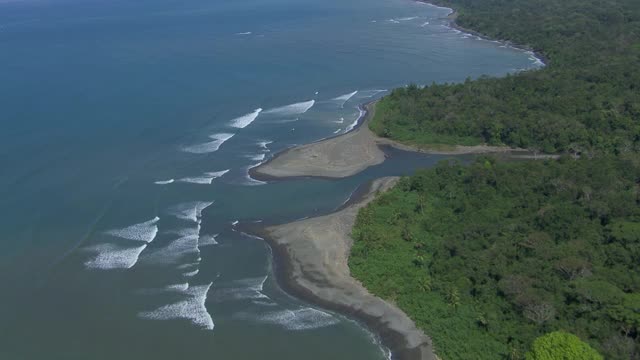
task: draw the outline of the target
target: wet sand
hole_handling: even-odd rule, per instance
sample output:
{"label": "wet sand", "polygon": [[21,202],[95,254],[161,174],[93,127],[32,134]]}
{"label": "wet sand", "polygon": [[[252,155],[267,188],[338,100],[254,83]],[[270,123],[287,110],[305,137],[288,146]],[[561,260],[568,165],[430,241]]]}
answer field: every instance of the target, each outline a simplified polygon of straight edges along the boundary
{"label": "wet sand", "polygon": [[283,287],[297,296],[326,308],[351,316],[363,322],[381,338],[383,344],[391,350],[395,359],[408,360],[430,360],[437,359],[433,351],[431,340],[397,307],[370,294],[358,281],[351,277],[348,265],[349,254],[353,241],[350,236],[358,210],[373,200],[378,192],[386,191],[397,183],[398,177],[386,177],[374,181],[359,191],[357,198],[351,199],[344,207],[333,213],[318,217],[301,220],[286,224],[268,227],[262,231],[265,238],[273,248],[276,261],[276,273]]}

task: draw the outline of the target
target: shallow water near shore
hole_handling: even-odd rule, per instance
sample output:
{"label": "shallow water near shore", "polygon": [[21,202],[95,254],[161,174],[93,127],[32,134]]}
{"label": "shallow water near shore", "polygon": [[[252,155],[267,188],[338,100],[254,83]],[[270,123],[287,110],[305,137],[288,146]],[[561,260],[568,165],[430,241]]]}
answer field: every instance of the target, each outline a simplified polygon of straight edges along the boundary
{"label": "shallow water near shore", "polygon": [[212,359],[382,359],[387,357],[370,333],[354,322],[290,297],[279,289],[271,272],[270,251],[263,241],[239,232],[234,222],[281,222],[328,212],[340,206],[361,183],[380,176],[410,174],[416,167],[428,167],[447,157],[389,151],[389,161],[343,180],[299,179],[283,182],[264,183],[248,178],[248,169],[289,147],[350,130],[359,115],[357,106],[404,84],[459,81],[484,74],[497,75],[540,66],[529,54],[457,32],[446,25],[448,10],[406,0],[373,0],[365,6],[353,0],[315,2],[286,0],[222,1],[135,1],[20,0],[0,3],[0,119],[0,230],[0,276],[4,286],[0,320],[0,358],[15,359]]}

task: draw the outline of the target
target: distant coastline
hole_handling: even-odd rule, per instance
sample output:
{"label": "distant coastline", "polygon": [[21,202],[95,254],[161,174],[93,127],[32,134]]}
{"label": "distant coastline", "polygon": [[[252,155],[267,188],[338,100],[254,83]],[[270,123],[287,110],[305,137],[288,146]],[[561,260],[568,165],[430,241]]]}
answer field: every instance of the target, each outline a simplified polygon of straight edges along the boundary
{"label": "distant coastline", "polygon": [[451,11],[446,17],[449,21],[449,26],[466,34],[472,35],[488,41],[498,42],[508,47],[526,52],[530,52],[543,66],[547,66],[549,63],[549,59],[542,53],[540,49],[535,49],[528,45],[514,43],[510,40],[493,38],[482,33],[462,26],[457,23],[457,19],[459,14],[455,9],[445,6],[439,5],[427,0],[414,0],[414,1],[449,10]]}

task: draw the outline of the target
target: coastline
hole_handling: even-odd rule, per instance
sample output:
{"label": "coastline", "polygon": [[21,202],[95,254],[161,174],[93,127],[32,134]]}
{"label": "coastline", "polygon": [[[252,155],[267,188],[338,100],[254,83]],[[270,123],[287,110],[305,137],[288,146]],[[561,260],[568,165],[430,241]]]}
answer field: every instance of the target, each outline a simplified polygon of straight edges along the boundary
{"label": "coastline", "polygon": [[[434,144],[419,146],[411,145],[378,136],[369,129],[368,123],[375,115],[375,105],[380,100],[375,100],[359,106],[362,115],[357,119],[357,125],[349,132],[326,138],[303,145],[291,147],[280,152],[267,161],[249,170],[249,177],[261,181],[314,177],[329,179],[337,179],[352,176],[370,167],[385,162],[386,156],[379,146],[389,146],[404,151],[441,155],[496,154],[505,154],[515,159],[554,159],[560,156],[555,154],[538,154],[526,149],[484,145],[471,146]],[[449,26],[464,33],[490,41],[496,41],[504,45],[524,52],[528,52],[544,66],[548,66],[548,60],[542,53],[525,45],[515,44],[508,40],[493,39],[476,31],[462,27],[455,22],[459,14],[455,9],[435,4],[428,0],[415,0],[415,1],[433,6],[450,10],[446,18],[449,20]]]}
{"label": "coastline", "polygon": [[[388,190],[397,183],[398,177],[384,177],[360,186],[352,195],[350,199],[332,213],[279,225],[268,226],[252,231],[262,237],[270,246],[274,260],[274,273],[279,284],[283,290],[305,301],[358,320],[378,336],[383,346],[390,350],[394,359],[407,360],[439,360],[434,351],[431,339],[399,308],[373,295],[358,281],[350,276],[348,263],[352,242],[350,234],[359,210],[373,200],[379,192]],[[559,157],[552,154],[536,154],[526,149],[484,145],[470,146],[433,144],[418,147],[379,137],[370,130],[368,124],[375,115],[376,100],[359,106],[361,115],[352,131],[281,151],[267,161],[249,170],[249,176],[257,180],[266,181],[314,177],[336,179],[352,176],[370,167],[385,162],[386,156],[381,147],[388,146],[401,150],[427,154],[454,155],[499,153],[514,159],[542,159]],[[544,55],[526,46],[515,45],[510,41],[491,39],[484,35],[456,24],[457,11],[447,7],[451,11],[447,17],[452,28],[491,41],[497,41],[506,46],[530,53],[545,66],[549,63]],[[440,6],[424,0],[415,0],[435,6]]]}
{"label": "coastline", "polygon": [[454,145],[449,148],[435,148],[439,145],[425,146],[420,147],[404,144],[390,139],[379,137],[370,130],[368,124],[375,114],[376,100],[360,106],[363,114],[358,120],[357,126],[349,132],[323,139],[307,144],[290,148],[277,153],[273,158],[249,170],[249,176],[260,181],[266,181],[313,177],[331,179],[345,178],[356,174],[372,166],[385,162],[386,156],[381,146],[390,146],[400,150],[428,154],[447,155],[487,154],[492,153],[515,154],[519,157],[527,157],[528,150],[498,146],[479,145],[473,146]]}
{"label": "coastline", "polygon": [[530,52],[542,65],[543,67],[549,65],[549,59],[539,50],[534,49],[527,45],[519,44],[514,43],[510,40],[492,38],[480,32],[459,25],[456,21],[459,14],[457,10],[449,7],[436,4],[428,0],[414,0],[414,1],[423,3],[437,7],[450,10],[450,13],[446,17],[449,21],[449,26],[454,29],[461,31],[463,33],[475,36],[484,40],[498,42],[508,47],[526,52]]}
{"label": "coastline", "polygon": [[375,110],[374,105],[377,101],[373,101],[359,106],[362,115],[357,120],[356,126],[349,132],[319,140],[308,144],[292,147],[277,153],[273,158],[249,170],[249,175],[256,180],[265,181],[287,178],[314,177],[327,178],[341,178],[355,175],[368,167],[382,163],[385,159],[385,154],[372,140],[374,135],[365,125],[374,114]]}
{"label": "coastline", "polygon": [[372,295],[356,280],[350,276],[348,264],[350,249],[353,242],[350,236],[358,211],[374,199],[378,193],[388,190],[395,185],[399,178],[395,177],[384,177],[361,186],[345,204],[330,214],[296,221],[286,224],[263,227],[256,231],[271,247],[274,259],[274,272],[278,282],[285,291],[308,302],[353,318],[360,321],[378,336],[382,344],[392,352],[394,359],[407,360],[437,360],[432,347],[431,339],[415,326],[412,320],[394,305]]}

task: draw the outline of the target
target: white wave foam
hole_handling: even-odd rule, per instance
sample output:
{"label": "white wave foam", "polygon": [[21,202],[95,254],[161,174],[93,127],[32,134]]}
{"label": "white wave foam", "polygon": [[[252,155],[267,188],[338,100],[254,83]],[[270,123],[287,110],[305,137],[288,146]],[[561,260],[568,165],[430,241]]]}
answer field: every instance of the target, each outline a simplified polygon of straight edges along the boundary
{"label": "white wave foam", "polygon": [[250,35],[253,33],[251,32],[238,32],[240,33],[236,33],[233,35],[238,35],[242,36],[243,35]]}
{"label": "white wave foam", "polygon": [[125,239],[137,241],[141,241],[149,243],[154,239],[158,231],[157,223],[160,219],[158,216],[153,219],[145,222],[132,225],[122,229],[115,229],[107,231],[106,230],[106,234],[117,237]]}
{"label": "white wave foam", "polygon": [[176,180],[179,182],[198,184],[212,184],[213,180],[222,176],[231,170],[229,169],[221,171],[215,172],[207,172],[203,174],[205,175],[194,177],[187,177]]}
{"label": "white wave foam", "polygon": [[200,259],[199,259],[195,262],[187,263],[177,266],[177,269],[181,270],[194,268],[199,266]]}
{"label": "white wave foam", "polygon": [[264,285],[268,276],[263,277],[249,278],[238,280],[236,280],[225,286],[217,288],[213,291],[212,300],[216,302],[221,302],[256,299],[268,299],[268,296],[262,293]]}
{"label": "white wave foam", "polygon": [[204,285],[192,286],[185,290],[185,299],[175,303],[163,306],[151,311],[141,312],[137,315],[141,318],[151,320],[168,320],[185,319],[190,321],[195,325],[204,329],[213,330],[214,324],[211,315],[208,313],[205,305],[208,293],[212,283]]}
{"label": "white wave foam", "polygon": [[143,295],[155,295],[164,293],[169,292],[183,292],[187,290],[190,285],[186,282],[184,283],[170,284],[165,286],[161,288],[143,288],[135,290],[135,293]]}
{"label": "white wave foam", "polygon": [[339,321],[332,315],[316,309],[310,308],[302,308],[293,310],[288,309],[263,313],[257,316],[256,321],[277,325],[291,331],[299,331],[315,329],[329,326],[337,324]]}
{"label": "white wave foam", "polygon": [[199,247],[207,246],[218,245],[218,243],[216,239],[218,235],[219,234],[215,234],[213,235],[204,235],[199,237],[198,244]]}
{"label": "white wave foam", "polygon": [[195,269],[193,270],[182,274],[186,277],[192,277],[198,274],[199,273],[199,269]]}
{"label": "white wave foam", "polygon": [[197,201],[192,202],[181,203],[171,207],[167,210],[169,214],[174,216],[180,219],[192,221],[197,223],[204,209],[213,204],[213,202]]}
{"label": "white wave foam", "polygon": [[429,21],[424,22],[422,25],[421,23],[421,27],[425,27],[430,24]]}
{"label": "white wave foam", "polygon": [[236,220],[231,223],[233,227],[234,226],[237,225],[239,222],[240,221]]}
{"label": "white wave foam", "polygon": [[241,184],[243,185],[250,186],[255,186],[264,185],[268,183],[263,181],[257,180],[251,177],[249,172],[251,169],[256,167],[262,164],[264,162],[260,162],[252,165],[247,166],[245,170],[245,182]]}
{"label": "white wave foam", "polygon": [[176,180],[172,179],[168,179],[170,180],[155,181],[154,184],[160,185],[164,185],[173,183]]}
{"label": "white wave foam", "polygon": [[160,264],[164,265],[171,264],[178,264],[182,262],[184,256],[191,254],[199,256],[200,255],[200,251],[198,247],[198,235],[189,235],[180,237],[174,240],[166,246],[164,247],[151,250],[145,252],[141,259],[142,262],[148,264]]}
{"label": "white wave foam", "polygon": [[262,111],[263,110],[262,108],[258,108],[252,112],[231,120],[230,125],[231,126],[237,128],[244,128],[253,122],[259,115]]}
{"label": "white wave foam", "polygon": [[134,266],[137,262],[140,255],[147,245],[146,244],[135,247],[128,247],[105,243],[94,246],[86,249],[89,251],[97,253],[94,258],[84,262],[84,264],[87,268],[104,270],[121,269],[128,269]]}
{"label": "white wave foam", "polygon": [[230,169],[225,169],[227,170],[223,170],[214,172],[210,172],[204,173],[208,176],[210,176],[214,178],[219,178],[221,177],[230,171]]}
{"label": "white wave foam", "polygon": [[209,185],[212,184],[213,178],[214,177],[204,176],[201,176],[197,177],[187,177],[179,179],[178,182],[188,183],[197,184],[205,184]]}
{"label": "white wave foam", "polygon": [[164,287],[165,290],[170,291],[182,291],[180,292],[186,291],[189,287],[189,285],[186,281],[185,283],[173,284],[168,285]]}
{"label": "white wave foam", "polygon": [[332,99],[332,100],[346,102],[359,92],[356,89],[356,91],[343,95],[337,97]]}
{"label": "white wave foam", "polygon": [[391,23],[398,24],[401,22],[395,19],[387,19],[386,21]]}
{"label": "white wave foam", "polygon": [[310,109],[314,106],[316,100],[308,100],[310,101],[296,103],[276,108],[265,111],[265,114],[288,115],[293,115],[306,113]]}
{"label": "white wave foam", "polygon": [[399,21],[409,21],[414,20],[419,18],[417,17],[405,17],[401,18],[397,18],[396,20]]}
{"label": "white wave foam", "polygon": [[262,161],[264,160],[266,155],[265,153],[260,153],[262,154],[258,154],[248,155],[247,157],[252,160],[255,161]]}
{"label": "white wave foam", "polygon": [[370,90],[360,91],[359,94],[360,94],[359,97],[370,98],[380,93],[389,91],[386,89],[373,89],[375,90]]}
{"label": "white wave foam", "polygon": [[210,138],[214,139],[213,141],[194,145],[183,148],[183,151],[191,153],[200,154],[209,153],[217,151],[223,143],[231,138],[236,134],[226,133],[220,133],[218,134],[210,135]]}
{"label": "white wave foam", "polygon": [[531,51],[527,51],[525,52],[528,56],[529,54],[529,60],[531,60],[535,66],[543,66],[545,65],[543,61],[535,55],[535,53]]}
{"label": "white wave foam", "polygon": [[259,147],[265,149],[265,150],[269,150],[267,146],[268,145],[274,142],[272,141],[261,141],[257,143]]}
{"label": "white wave foam", "polygon": [[332,133],[335,134],[339,133],[339,132],[343,129],[340,128],[336,130]]}
{"label": "white wave foam", "polygon": [[363,109],[359,109],[359,115],[356,120],[345,129],[345,133],[349,132],[354,129],[357,125],[360,119],[364,116],[365,112]]}

